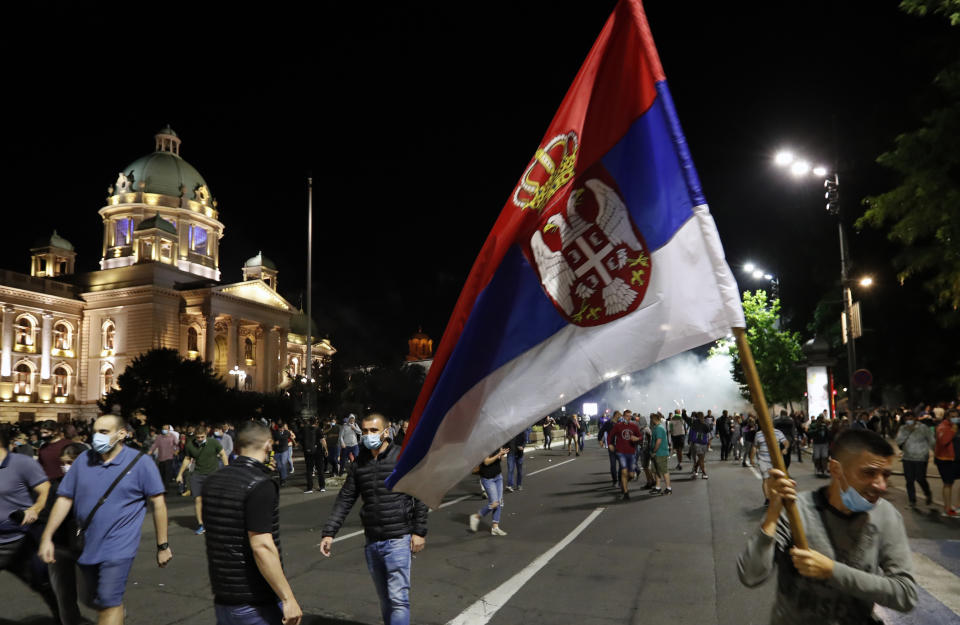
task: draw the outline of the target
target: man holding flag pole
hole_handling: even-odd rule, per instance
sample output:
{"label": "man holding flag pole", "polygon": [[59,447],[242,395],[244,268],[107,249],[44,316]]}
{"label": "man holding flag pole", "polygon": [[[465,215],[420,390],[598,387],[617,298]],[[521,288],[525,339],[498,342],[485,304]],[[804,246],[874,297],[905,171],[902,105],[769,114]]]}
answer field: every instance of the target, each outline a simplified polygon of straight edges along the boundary
{"label": "man holding flag pole", "polygon": [[[621,0],[604,26],[482,248],[455,307],[414,410],[402,454],[386,484],[436,507],[446,493],[492,449],[519,432],[540,415],[551,413],[565,403],[561,398],[578,396],[613,376],[634,371],[734,332],[745,363],[751,362],[737,284],[728,266],[682,131],[640,0]],[[772,436],[772,428],[754,368],[746,368],[766,436]],[[790,502],[787,506],[796,543],[805,546],[801,522]],[[774,465],[782,469],[782,458],[774,454]]]}

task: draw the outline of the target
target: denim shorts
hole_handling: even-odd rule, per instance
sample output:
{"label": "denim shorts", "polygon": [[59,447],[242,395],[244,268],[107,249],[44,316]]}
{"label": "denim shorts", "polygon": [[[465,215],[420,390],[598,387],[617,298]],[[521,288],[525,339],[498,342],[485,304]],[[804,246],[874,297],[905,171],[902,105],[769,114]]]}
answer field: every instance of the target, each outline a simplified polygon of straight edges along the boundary
{"label": "denim shorts", "polygon": [[636,458],[634,453],[630,453],[626,454],[617,452],[617,456],[619,460],[621,469],[625,469],[630,473],[636,473]]}
{"label": "denim shorts", "polygon": [[215,604],[216,625],[281,625],[283,617],[282,604],[238,605]]}
{"label": "denim shorts", "polygon": [[134,559],[128,559],[107,561],[91,565],[78,564],[85,581],[87,592],[86,602],[89,606],[101,609],[123,605],[122,603],[125,587]]}

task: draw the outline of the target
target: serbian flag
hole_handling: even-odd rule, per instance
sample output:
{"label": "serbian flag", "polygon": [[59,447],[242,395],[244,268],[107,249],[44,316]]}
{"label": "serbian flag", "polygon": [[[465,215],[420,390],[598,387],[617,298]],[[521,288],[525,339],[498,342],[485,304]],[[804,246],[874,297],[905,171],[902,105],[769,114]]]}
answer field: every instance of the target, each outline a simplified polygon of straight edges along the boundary
{"label": "serbian flag", "polygon": [[640,0],[621,0],[610,16],[478,255],[445,331],[413,413],[403,452],[387,485],[437,507],[445,494],[488,454],[534,422],[615,375],[639,370],[673,355],[720,338],[745,325],[737,285],[728,265],[683,135]]}

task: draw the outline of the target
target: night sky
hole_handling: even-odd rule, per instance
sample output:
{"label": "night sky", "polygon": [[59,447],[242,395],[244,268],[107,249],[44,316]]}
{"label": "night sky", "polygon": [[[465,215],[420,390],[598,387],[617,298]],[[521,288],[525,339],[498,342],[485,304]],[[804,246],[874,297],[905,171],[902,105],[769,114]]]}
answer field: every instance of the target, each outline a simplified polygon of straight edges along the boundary
{"label": "night sky", "polygon": [[[215,197],[226,229],[220,258],[224,282],[239,281],[242,261],[261,250],[280,266],[280,291],[294,304],[300,303],[306,264],[306,175],[315,176],[314,316],[349,364],[401,357],[418,325],[438,341],[471,264],[613,6],[613,0],[583,2],[391,3],[330,2],[201,8],[202,3],[64,7],[59,3],[38,3],[8,21],[6,109],[5,225],[0,236],[0,267],[27,272],[32,241],[56,229],[79,249],[79,270],[94,270],[99,259],[103,226],[97,213],[121,168],[153,149],[153,134],[169,122],[183,140],[181,155],[202,173]],[[825,213],[819,180],[794,181],[773,168],[770,157],[778,147],[789,146],[829,165],[839,162],[842,206],[850,223],[860,212],[859,200],[897,183],[873,161],[902,132],[916,128],[931,102],[931,79],[960,49],[958,33],[942,17],[914,18],[899,12],[896,2],[871,1],[788,3],[700,3],[652,1],[645,6],[680,117],[727,254],[743,288],[758,286],[736,268],[752,259],[780,277],[789,326],[804,332],[817,302],[826,295],[839,300],[839,257],[835,219]],[[905,358],[921,360],[931,374],[954,361],[938,351],[919,353],[926,341],[942,341],[919,285],[899,286],[890,259],[895,250],[880,232],[850,232],[855,274],[872,273],[878,285],[862,298],[867,335],[858,346],[867,364],[892,377],[917,367],[895,365]]]}

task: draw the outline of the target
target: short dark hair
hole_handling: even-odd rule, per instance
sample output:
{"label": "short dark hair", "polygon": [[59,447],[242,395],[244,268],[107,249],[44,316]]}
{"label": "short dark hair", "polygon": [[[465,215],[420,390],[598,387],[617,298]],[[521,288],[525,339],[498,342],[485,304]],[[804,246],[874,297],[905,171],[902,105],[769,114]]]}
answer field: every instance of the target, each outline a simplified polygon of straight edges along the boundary
{"label": "short dark hair", "polygon": [[0,445],[5,449],[9,447],[11,437],[11,433],[10,428],[6,426],[0,425]]}
{"label": "short dark hair", "polygon": [[46,420],[40,423],[40,429],[47,430],[53,432],[57,432],[61,429],[59,425],[56,421],[50,420]]}
{"label": "short dark hair", "polygon": [[87,450],[86,446],[80,443],[72,443],[65,446],[61,451],[60,457],[67,456],[74,460],[82,453]]}
{"label": "short dark hair", "polygon": [[882,457],[889,457],[894,455],[894,448],[880,435],[870,430],[860,429],[848,429],[841,432],[835,440],[831,454],[834,458],[840,458],[841,456],[859,453],[866,451]]}
{"label": "short dark hair", "polygon": [[381,413],[371,412],[373,413],[368,414],[362,418],[361,423],[368,421],[375,420],[380,420],[382,429],[386,429],[389,425],[387,418]]}
{"label": "short dark hair", "polygon": [[238,450],[246,449],[257,445],[261,445],[271,439],[272,435],[270,429],[265,425],[256,421],[249,421],[242,423],[237,432],[236,445]]}

